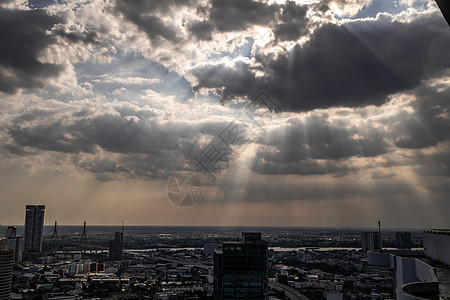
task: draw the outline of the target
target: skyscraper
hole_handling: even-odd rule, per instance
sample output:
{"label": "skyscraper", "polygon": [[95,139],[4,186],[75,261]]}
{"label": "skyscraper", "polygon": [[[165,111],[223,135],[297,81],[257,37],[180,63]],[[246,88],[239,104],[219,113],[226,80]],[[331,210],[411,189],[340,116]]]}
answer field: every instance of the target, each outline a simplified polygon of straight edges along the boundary
{"label": "skyscraper", "polygon": [[7,228],[6,235],[6,239],[15,239],[16,237],[17,228],[14,226],[8,226]]}
{"label": "skyscraper", "polygon": [[410,249],[412,246],[411,233],[409,232],[400,232],[400,231],[395,233],[396,245],[397,248],[401,248]]}
{"label": "skyscraper", "polygon": [[109,253],[109,258],[115,260],[120,260],[122,259],[123,247],[123,231],[121,232],[115,232],[115,238],[112,240],[110,240]]}
{"label": "skyscraper", "polygon": [[22,257],[24,249],[24,241],[23,237],[19,236],[17,236],[15,240],[16,240],[15,248],[14,261],[15,263],[19,263],[22,262]]}
{"label": "skyscraper", "polygon": [[381,233],[373,231],[375,232],[362,232],[361,235],[361,243],[362,251],[366,251],[371,250],[371,251],[376,250],[381,250],[382,248],[380,236],[380,234]]}
{"label": "skyscraper", "polygon": [[214,253],[214,299],[218,300],[233,299],[247,299],[262,300],[267,298],[267,282],[268,278],[267,269],[267,242],[261,239],[261,233],[249,233],[243,232],[241,242],[223,242],[222,246],[222,250],[216,250]]}
{"label": "skyscraper", "polygon": [[15,250],[16,244],[16,232],[17,230],[15,226],[8,226],[6,232],[6,239],[4,242],[5,246],[4,244],[6,250]]}
{"label": "skyscraper", "polygon": [[24,251],[42,252],[42,239],[44,218],[45,205],[26,205],[25,230],[25,238]]}
{"label": "skyscraper", "polygon": [[14,250],[0,250],[0,300],[5,300],[10,299],[13,269]]}
{"label": "skyscraper", "polygon": [[5,248],[7,250],[13,250],[14,252],[14,262],[19,263],[22,261],[22,256],[24,245],[23,238],[20,236],[16,236],[17,228],[14,226],[8,226],[6,233]]}

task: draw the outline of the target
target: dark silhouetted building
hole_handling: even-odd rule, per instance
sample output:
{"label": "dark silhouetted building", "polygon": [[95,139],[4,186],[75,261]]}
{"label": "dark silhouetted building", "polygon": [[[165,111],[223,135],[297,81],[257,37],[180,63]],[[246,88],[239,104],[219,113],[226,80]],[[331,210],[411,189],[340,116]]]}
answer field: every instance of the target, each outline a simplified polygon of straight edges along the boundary
{"label": "dark silhouetted building", "polygon": [[22,262],[22,256],[24,249],[24,241],[22,237],[20,236],[16,236],[16,234],[17,230],[15,226],[8,226],[6,233],[5,248],[7,250],[13,250],[14,252],[14,262],[18,263]]}
{"label": "dark silhouetted building", "polygon": [[6,239],[14,239],[16,238],[17,228],[14,226],[8,226],[6,232]]}
{"label": "dark silhouetted building", "polygon": [[410,249],[412,246],[411,233],[409,232],[396,232],[395,235],[396,243],[396,247],[399,248]]}
{"label": "dark silhouetted building", "polygon": [[380,237],[380,233],[375,231],[373,232],[362,232],[361,235],[361,245],[362,251],[366,251],[381,250],[382,246]]}
{"label": "dark silhouetted building", "polygon": [[214,253],[214,299],[218,300],[233,299],[247,299],[262,300],[267,298],[267,287],[268,283],[267,264],[267,242],[261,239],[261,233],[243,232],[241,242],[223,242],[222,246],[222,250],[216,250]]}
{"label": "dark silhouetted building", "polygon": [[0,299],[10,299],[11,293],[12,278],[13,270],[14,250],[0,250]]}
{"label": "dark silhouetted building", "polygon": [[112,240],[110,240],[109,251],[109,258],[113,260],[120,260],[122,259],[123,249],[123,232],[115,232],[115,238]]}
{"label": "dark silhouetted building", "polygon": [[45,205],[26,205],[25,230],[25,236],[24,249],[25,251],[40,252],[42,251],[42,240],[43,230]]}

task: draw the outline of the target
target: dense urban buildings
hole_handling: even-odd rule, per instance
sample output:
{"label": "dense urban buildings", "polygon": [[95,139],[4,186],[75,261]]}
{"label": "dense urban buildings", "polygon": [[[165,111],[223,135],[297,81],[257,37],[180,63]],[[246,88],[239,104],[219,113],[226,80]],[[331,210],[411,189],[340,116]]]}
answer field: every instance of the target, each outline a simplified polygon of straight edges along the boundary
{"label": "dense urban buildings", "polygon": [[34,252],[42,252],[42,240],[44,219],[45,205],[26,205],[25,228],[25,235],[24,250]]}
{"label": "dense urban buildings", "polygon": [[[90,226],[82,229],[89,232],[89,244],[80,243],[80,226],[58,226],[57,239],[53,236],[54,226],[45,226],[41,253],[26,253],[22,262],[14,264],[11,289],[11,299],[142,299],[165,300],[262,299],[280,300],[295,299],[319,299],[366,300],[393,299],[397,293],[408,293],[408,287],[420,287],[414,280],[428,280],[427,285],[433,293],[446,297],[445,280],[441,283],[441,278],[450,278],[450,270],[444,266],[439,269],[435,261],[427,262],[420,248],[424,234],[448,237],[447,231],[432,232],[410,231],[413,250],[397,249],[396,230],[383,230],[383,251],[361,251],[361,229],[259,227],[260,232],[248,232],[249,227],[161,227],[131,226],[125,231],[120,226]],[[0,244],[9,244],[16,232],[16,239],[24,230],[24,226],[0,226]],[[427,253],[435,251],[437,243],[425,243]],[[395,257],[399,252],[403,255],[410,251],[414,257]],[[380,263],[372,264],[375,254],[380,254]],[[395,260],[398,267],[389,265]],[[405,288],[397,285],[408,284]]]}
{"label": "dense urban buildings", "polygon": [[12,279],[13,270],[14,252],[13,250],[0,250],[0,300],[8,300],[10,299]]}
{"label": "dense urban buildings", "polygon": [[222,243],[222,250],[216,250],[214,254],[214,297],[216,300],[237,299],[252,299],[257,300],[266,299],[267,293],[267,242],[261,239],[261,233],[243,232],[241,241],[237,242],[227,241]]}
{"label": "dense urban buildings", "polygon": [[382,245],[379,232],[374,231],[372,232],[362,232],[361,235],[361,245],[362,251],[374,250],[378,250],[382,249]]}

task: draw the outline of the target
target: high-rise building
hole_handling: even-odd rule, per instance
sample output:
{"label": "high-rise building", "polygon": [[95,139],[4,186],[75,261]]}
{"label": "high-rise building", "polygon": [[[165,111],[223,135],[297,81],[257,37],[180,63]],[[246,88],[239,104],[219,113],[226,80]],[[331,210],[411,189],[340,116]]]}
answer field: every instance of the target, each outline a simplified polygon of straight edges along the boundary
{"label": "high-rise building", "polygon": [[14,252],[14,262],[19,263],[22,261],[22,255],[24,246],[22,237],[16,235],[17,230],[15,226],[8,226],[6,233],[5,248],[7,250],[13,250]]}
{"label": "high-rise building", "polygon": [[409,232],[396,232],[395,235],[396,242],[396,246],[397,248],[410,249],[412,246],[411,233]]}
{"label": "high-rise building", "polygon": [[222,242],[222,250],[215,250],[214,255],[214,299],[218,300],[233,299],[248,299],[261,300],[267,298],[268,275],[267,272],[267,242],[261,239],[261,233],[243,232],[241,242]]}
{"label": "high-rise building", "polygon": [[15,247],[14,261],[15,263],[19,263],[22,262],[22,258],[24,249],[24,241],[23,237],[19,236],[17,236],[15,240],[16,240]]}
{"label": "high-rise building", "polygon": [[6,239],[15,239],[16,237],[17,228],[14,226],[8,226],[6,232]]}
{"label": "high-rise building", "polygon": [[25,230],[25,238],[24,249],[25,251],[40,252],[42,251],[42,238],[43,230],[45,205],[26,205]]}
{"label": "high-rise building", "polygon": [[109,251],[109,258],[115,260],[120,260],[122,259],[123,247],[123,231],[121,232],[115,232],[115,238],[112,240],[110,240]]}
{"label": "high-rise building", "polygon": [[0,300],[9,300],[11,295],[11,291],[12,279],[13,270],[14,250],[0,250]]}
{"label": "high-rise building", "polygon": [[450,229],[433,229],[424,231],[423,242],[424,251],[424,255],[447,265],[450,265]]}
{"label": "high-rise building", "polygon": [[371,250],[371,251],[376,250],[381,250],[382,246],[379,232],[362,232],[361,235],[361,245],[362,251],[366,251]]}
{"label": "high-rise building", "polygon": [[214,249],[215,251],[218,247],[218,244],[216,243],[205,243],[203,249],[203,255],[207,257],[208,256],[212,256],[214,253]]}

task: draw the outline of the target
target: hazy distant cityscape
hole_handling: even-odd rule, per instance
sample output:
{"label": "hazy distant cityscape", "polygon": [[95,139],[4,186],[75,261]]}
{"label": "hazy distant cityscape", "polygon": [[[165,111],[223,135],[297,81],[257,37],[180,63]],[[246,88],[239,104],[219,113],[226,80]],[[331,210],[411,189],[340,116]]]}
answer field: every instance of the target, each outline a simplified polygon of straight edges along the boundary
{"label": "hazy distant cityscape", "polygon": [[[390,229],[323,228],[241,227],[174,227],[140,226],[90,226],[85,223],[77,226],[42,226],[46,207],[27,205],[25,226],[0,226],[2,248],[0,262],[12,272],[0,273],[0,296],[9,293],[4,299],[153,299],[158,300],[185,299],[399,299],[403,284],[409,285],[427,282],[434,288],[425,291],[428,296],[449,297],[450,272],[445,264],[449,263],[447,254],[440,256],[438,246],[430,239],[443,237],[446,244],[450,241],[450,234],[444,232],[416,230],[403,231]],[[391,261],[397,261],[404,266],[400,273]],[[12,281],[12,285],[5,285],[5,278]],[[427,246],[424,252],[424,239],[427,235]],[[431,279],[423,279],[429,270]],[[406,264],[416,266],[409,271]]]}

